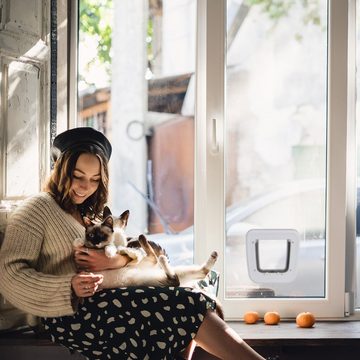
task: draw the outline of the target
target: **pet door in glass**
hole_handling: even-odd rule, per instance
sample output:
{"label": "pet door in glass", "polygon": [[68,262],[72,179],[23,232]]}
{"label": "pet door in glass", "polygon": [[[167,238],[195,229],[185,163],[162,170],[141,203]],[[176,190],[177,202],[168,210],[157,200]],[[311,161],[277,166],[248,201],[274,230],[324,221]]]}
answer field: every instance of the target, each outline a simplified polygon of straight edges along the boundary
{"label": "pet door in glass", "polygon": [[247,232],[246,239],[246,245],[248,272],[250,279],[256,283],[291,282],[295,279],[298,254],[299,240],[299,235],[296,230],[280,229],[252,229]]}

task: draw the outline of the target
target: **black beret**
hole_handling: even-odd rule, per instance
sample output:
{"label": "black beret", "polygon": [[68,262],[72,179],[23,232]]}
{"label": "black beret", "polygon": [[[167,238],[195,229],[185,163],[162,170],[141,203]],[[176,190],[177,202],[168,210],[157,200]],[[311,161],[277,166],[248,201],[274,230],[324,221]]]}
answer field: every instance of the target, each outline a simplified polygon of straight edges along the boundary
{"label": "black beret", "polygon": [[94,145],[102,150],[108,161],[109,160],[112,152],[112,147],[110,143],[106,137],[100,132],[92,128],[88,127],[78,127],[66,131],[56,136],[53,143],[54,148],[62,153],[70,149],[74,149],[82,145]]}

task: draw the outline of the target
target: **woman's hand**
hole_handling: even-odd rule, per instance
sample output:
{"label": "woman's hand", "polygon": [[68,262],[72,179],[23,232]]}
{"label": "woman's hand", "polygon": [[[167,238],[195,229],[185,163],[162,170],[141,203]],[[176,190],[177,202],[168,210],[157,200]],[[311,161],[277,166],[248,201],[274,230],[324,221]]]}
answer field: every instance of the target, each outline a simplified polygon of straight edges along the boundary
{"label": "woman's hand", "polygon": [[74,292],[78,297],[88,297],[94,295],[94,294],[103,280],[103,275],[98,274],[88,273],[83,272],[78,274],[74,275],[71,281],[71,285]]}
{"label": "woman's hand", "polygon": [[75,256],[75,261],[79,270],[90,271],[101,271],[103,270],[120,268],[124,266],[128,263],[130,259],[126,256],[122,255],[116,255],[110,258],[105,255],[104,250],[91,249],[84,247],[80,247],[75,249],[74,258]]}

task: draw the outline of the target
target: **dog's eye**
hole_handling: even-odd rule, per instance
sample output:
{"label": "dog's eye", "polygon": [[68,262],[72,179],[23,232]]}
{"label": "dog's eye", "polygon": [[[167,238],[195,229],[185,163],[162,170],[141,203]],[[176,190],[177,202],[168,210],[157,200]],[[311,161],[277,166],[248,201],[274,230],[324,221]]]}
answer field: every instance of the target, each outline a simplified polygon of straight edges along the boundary
{"label": "dog's eye", "polygon": [[95,236],[93,235],[95,234],[91,233],[87,235],[90,237],[88,238],[93,238]]}

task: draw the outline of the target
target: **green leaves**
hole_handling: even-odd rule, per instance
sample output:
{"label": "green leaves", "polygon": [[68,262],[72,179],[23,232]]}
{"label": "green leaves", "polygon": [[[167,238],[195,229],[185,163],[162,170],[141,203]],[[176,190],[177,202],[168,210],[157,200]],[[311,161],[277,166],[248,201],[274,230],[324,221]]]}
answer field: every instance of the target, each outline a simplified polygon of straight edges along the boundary
{"label": "green leaves", "polygon": [[112,18],[113,0],[80,0],[79,17],[79,26],[80,34],[95,36],[98,43],[97,47],[98,59],[103,63],[109,65],[111,64],[112,29]]}
{"label": "green leaves", "polygon": [[282,18],[288,16],[291,9],[295,6],[301,7],[303,11],[302,20],[305,25],[312,24],[317,25],[321,25],[320,17],[319,12],[320,0],[246,0],[246,4],[249,6],[257,5],[262,7],[262,10],[268,14],[269,18],[277,22]]}

